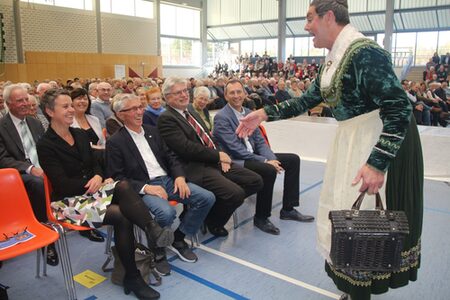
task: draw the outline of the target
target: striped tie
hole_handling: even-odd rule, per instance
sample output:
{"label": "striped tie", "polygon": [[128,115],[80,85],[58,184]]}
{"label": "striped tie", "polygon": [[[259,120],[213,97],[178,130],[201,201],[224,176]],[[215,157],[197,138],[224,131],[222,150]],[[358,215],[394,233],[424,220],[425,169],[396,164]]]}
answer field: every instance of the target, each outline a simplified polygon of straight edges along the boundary
{"label": "striped tie", "polygon": [[39,163],[36,148],[34,144],[34,141],[27,127],[25,120],[22,120],[20,123],[21,132],[20,132],[23,143],[24,150],[30,161],[34,166],[39,167]]}
{"label": "striped tie", "polygon": [[199,137],[203,144],[209,148],[216,149],[216,147],[214,143],[210,137],[205,131],[201,125],[196,121],[188,111],[184,111],[187,120],[194,129]]}

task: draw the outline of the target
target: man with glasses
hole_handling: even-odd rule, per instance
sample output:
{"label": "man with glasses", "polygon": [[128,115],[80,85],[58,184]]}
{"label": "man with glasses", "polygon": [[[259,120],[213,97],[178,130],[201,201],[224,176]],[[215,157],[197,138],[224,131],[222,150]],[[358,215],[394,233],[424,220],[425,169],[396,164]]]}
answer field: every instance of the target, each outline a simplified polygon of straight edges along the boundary
{"label": "man with glasses", "polygon": [[[108,175],[117,180],[127,179],[134,189],[139,193],[161,227],[171,226],[176,216],[176,210],[169,204],[168,200],[174,200],[183,204],[188,207],[181,218],[181,224],[174,233],[175,240],[170,249],[184,261],[193,263],[197,261],[197,257],[184,240],[185,235],[195,236],[215,201],[214,194],[192,183],[187,183],[182,166],[173,152],[169,150],[159,135],[158,131],[153,126],[143,125],[142,121],[145,108],[137,96],[130,94],[120,94],[115,97],[113,108],[117,113],[118,117],[123,120],[124,126],[106,142],[106,155]],[[156,256],[156,270],[161,275],[170,275],[170,266],[167,261],[164,248],[154,249]]]}
{"label": "man with glasses", "polygon": [[169,76],[161,89],[167,103],[167,109],[158,119],[158,128],[162,137],[167,145],[179,156],[182,161],[188,181],[192,182],[214,193],[216,201],[205,222],[210,232],[217,236],[227,236],[228,233],[224,226],[232,215],[236,208],[240,206],[246,197],[255,193],[262,188],[262,178],[252,171],[234,165],[228,155],[217,147],[210,133],[202,119],[188,113],[189,96],[187,88],[187,80]]}
{"label": "man with glasses", "polygon": [[95,116],[99,119],[102,128],[106,128],[106,120],[113,115],[110,105],[110,100],[112,92],[112,88],[110,84],[106,82],[100,82],[97,86],[98,98],[92,101],[91,110],[91,114]]}

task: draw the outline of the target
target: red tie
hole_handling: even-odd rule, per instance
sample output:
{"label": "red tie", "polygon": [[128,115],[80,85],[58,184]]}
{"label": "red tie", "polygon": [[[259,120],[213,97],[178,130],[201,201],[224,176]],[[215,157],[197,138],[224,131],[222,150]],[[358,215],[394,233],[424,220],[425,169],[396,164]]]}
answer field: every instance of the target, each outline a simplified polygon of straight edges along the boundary
{"label": "red tie", "polygon": [[187,120],[194,129],[199,137],[203,144],[209,148],[216,149],[216,147],[214,143],[210,137],[205,131],[203,128],[188,111],[184,111]]}

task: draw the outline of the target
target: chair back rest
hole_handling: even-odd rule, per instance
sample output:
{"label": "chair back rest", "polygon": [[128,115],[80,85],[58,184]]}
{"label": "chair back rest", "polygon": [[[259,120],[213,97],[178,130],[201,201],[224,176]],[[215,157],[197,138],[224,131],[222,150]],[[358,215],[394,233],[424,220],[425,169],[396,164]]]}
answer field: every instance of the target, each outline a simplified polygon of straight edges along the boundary
{"label": "chair back rest", "polygon": [[16,169],[8,168],[0,169],[0,229],[1,227],[0,233],[4,233],[8,235],[19,229],[26,229],[17,227],[25,225],[22,224],[28,224],[31,220],[38,222],[35,217],[21,176]]}
{"label": "chair back rest", "polygon": [[57,221],[53,214],[53,212],[51,206],[51,195],[53,190],[50,182],[47,176],[44,173],[44,189],[45,193],[46,209],[47,217],[50,222],[56,223]]}

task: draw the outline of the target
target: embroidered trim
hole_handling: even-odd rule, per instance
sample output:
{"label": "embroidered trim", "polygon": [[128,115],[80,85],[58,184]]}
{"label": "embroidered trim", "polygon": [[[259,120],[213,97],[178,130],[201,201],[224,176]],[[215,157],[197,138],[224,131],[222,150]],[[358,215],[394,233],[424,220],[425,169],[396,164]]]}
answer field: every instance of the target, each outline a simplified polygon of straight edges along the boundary
{"label": "embroidered trim", "polygon": [[382,132],[381,135],[389,136],[390,137],[394,137],[398,139],[402,140],[405,138],[394,134],[391,134]]}
{"label": "embroidered trim", "polygon": [[395,155],[381,149],[375,146],[374,145],[374,149],[381,153],[382,153],[391,157],[395,157]]}
{"label": "embroidered trim", "polygon": [[328,265],[335,276],[342,279],[355,286],[368,287],[372,285],[373,280],[383,280],[388,279],[394,274],[402,273],[418,267],[419,263],[420,252],[421,246],[421,241],[419,238],[418,244],[408,250],[401,253],[402,259],[400,264],[401,266],[400,270],[395,272],[366,272],[358,271],[346,272],[346,271],[334,268],[329,262]]}
{"label": "embroidered trim", "polygon": [[[360,38],[355,40],[354,40],[346,50],[340,63],[332,77],[331,82],[329,87],[325,88],[321,88],[321,92],[322,96],[326,101],[332,108],[336,107],[341,101],[343,84],[342,81],[344,75],[347,71],[354,56],[359,53],[363,49],[372,47],[380,49],[384,51],[385,55],[389,57],[389,53],[381,48],[376,42],[370,39],[364,38]],[[320,75],[323,76],[323,71]]]}

